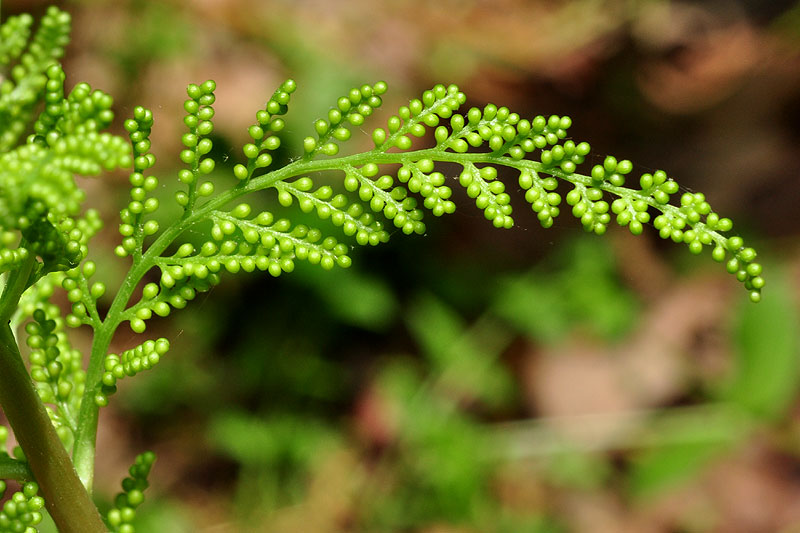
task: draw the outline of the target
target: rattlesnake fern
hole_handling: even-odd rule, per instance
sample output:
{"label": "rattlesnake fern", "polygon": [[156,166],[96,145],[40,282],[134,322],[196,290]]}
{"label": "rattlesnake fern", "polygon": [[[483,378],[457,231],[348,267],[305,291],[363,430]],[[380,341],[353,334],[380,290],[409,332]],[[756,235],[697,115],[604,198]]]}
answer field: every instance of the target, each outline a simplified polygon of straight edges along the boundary
{"label": "rattlesnake fern", "polygon": [[[602,235],[613,222],[639,235],[650,223],[662,238],[685,244],[694,255],[706,250],[745,286],[753,302],[759,301],[764,283],[755,251],[732,233],[732,222],[713,211],[702,193],[679,193],[679,185],[662,170],[635,176],[632,162],[609,156],[582,174],[591,147],[570,137],[571,118],[562,116],[524,118],[505,107],[464,108],[467,97],[454,85],[437,85],[404,106],[371,133],[372,150],[348,153],[342,150],[380,105],[388,86],[383,82],[357,87],[337,99],[326,115],[313,123],[297,157],[284,164],[273,155],[282,144],[286,113],[297,84],[289,79],[276,90],[248,130],[250,140],[230,175],[221,176],[213,157],[214,81],[188,86],[180,160],[184,166],[175,177],[156,177],[150,139],[154,116],[141,106],[124,123],[129,140],[104,131],[113,121],[112,97],[81,82],[65,93],[65,76],[58,61],[68,39],[70,16],[52,7],[30,40],[31,16],[10,17],[0,28],[0,61],[7,75],[0,83],[0,273],[5,274],[0,311],[2,330],[0,401],[22,447],[14,458],[0,453],[0,476],[27,483],[0,512],[0,531],[32,531],[44,503],[62,531],[130,530],[135,509],[142,501],[154,455],[140,455],[104,523],[89,498],[93,477],[98,410],[108,402],[120,380],[153,367],[169,351],[168,339],[148,339],[121,354],[108,353],[113,335],[124,322],[141,334],[155,315],[165,317],[236,272],[264,271],[275,277],[292,271],[300,260],[328,269],[350,266],[353,246],[376,246],[401,234],[425,234],[427,218],[455,212],[455,188],[462,188],[491,225],[507,231],[515,228],[511,197],[498,169],[513,175],[520,193],[543,227],[551,227],[565,206],[587,231]],[[104,314],[96,302],[108,290],[102,282],[92,280],[97,270],[87,243],[102,225],[99,213],[81,208],[86,195],[75,178],[131,165],[129,201],[120,214],[118,256],[128,261],[129,269]],[[159,182],[176,178],[182,185],[174,196],[180,215],[164,224],[156,221]],[[88,368],[70,342],[66,327],[88,326],[94,333]],[[14,331],[22,323],[31,352],[28,372],[21,361]],[[276,209],[256,212],[247,201],[256,194],[271,194]],[[319,227],[291,222],[293,209],[318,219]],[[71,306],[67,313],[49,300],[62,288]],[[207,236],[201,243],[188,236],[199,232]],[[8,433],[0,427],[0,443]]]}

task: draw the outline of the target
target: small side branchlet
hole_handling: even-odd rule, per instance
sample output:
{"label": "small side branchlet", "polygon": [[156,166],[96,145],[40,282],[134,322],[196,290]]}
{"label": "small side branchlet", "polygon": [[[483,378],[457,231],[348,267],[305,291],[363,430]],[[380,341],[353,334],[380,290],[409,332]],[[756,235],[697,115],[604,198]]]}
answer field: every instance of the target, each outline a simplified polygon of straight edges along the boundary
{"label": "small side branchlet", "polygon": [[136,457],[134,463],[129,470],[129,477],[124,478],[121,484],[122,490],[114,499],[114,505],[107,515],[107,521],[111,531],[122,533],[134,533],[135,529],[132,523],[136,515],[136,509],[145,501],[144,491],[149,487],[148,478],[149,474],[156,457],[153,452],[144,452]]}

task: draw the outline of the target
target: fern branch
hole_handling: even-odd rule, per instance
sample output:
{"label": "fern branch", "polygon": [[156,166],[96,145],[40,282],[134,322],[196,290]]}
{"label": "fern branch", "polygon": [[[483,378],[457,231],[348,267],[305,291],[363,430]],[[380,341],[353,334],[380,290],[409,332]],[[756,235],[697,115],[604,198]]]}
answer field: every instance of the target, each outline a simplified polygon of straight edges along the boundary
{"label": "fern branch", "polygon": [[[557,192],[559,181],[574,186],[565,200],[587,231],[603,234],[614,213],[617,222],[637,235],[650,220],[650,212],[659,213],[653,222],[662,237],[687,244],[693,254],[713,245],[712,256],[748,288],[752,301],[758,301],[764,282],[753,249],[744,247],[741,237],[727,235],[733,224],[714,213],[702,195],[683,194],[678,206],[668,203],[679,187],[661,171],[640,176],[638,190],[623,185],[633,165],[609,156],[588,175],[576,172],[589,153],[589,144],[568,139],[569,117],[554,116],[523,119],[506,108],[488,104],[483,110],[472,108],[462,115],[457,112],[467,98],[454,86],[437,86],[400,108],[384,127],[372,131],[373,150],[340,157],[339,145],[351,138],[350,126],[360,126],[382,101],[385,83],[357,88],[337,100],[336,106],[313,124],[317,136],[304,139],[302,157],[275,169],[271,153],[282,144],[279,136],[295,85],[290,79],[278,88],[247,132],[253,140],[242,148],[247,161],[233,166],[235,182],[219,193],[211,181],[199,181],[216,167],[210,156],[215,82],[189,86],[185,122],[190,130],[183,137],[182,161],[188,166],[177,177],[187,187],[174,197],[184,212],[165,229],[145,217],[159,206],[149,195],[159,182],[145,173],[155,162],[148,143],[153,114],[139,107],[125,125],[134,148],[131,201],[121,214],[119,257],[132,256],[132,265],[105,318],[96,329],[74,448],[75,465],[86,484],[92,477],[98,408],[106,403],[110,384],[123,373],[103,368],[109,345],[116,328],[126,319],[134,331],[141,333],[152,314],[166,316],[172,308],[183,308],[197,293],[217,284],[223,270],[231,273],[261,269],[275,275],[294,269],[294,259],[306,259],[327,268],[351,264],[344,245],[304,225],[294,226],[266,211],[250,218],[250,206],[243,202],[228,212],[226,206],[252,193],[275,188],[280,205],[288,208],[297,200],[300,210],[330,220],[358,244],[386,242],[389,235],[378,218],[386,218],[405,234],[425,232],[420,204],[437,216],[455,211],[444,173],[433,170],[440,163],[463,168],[458,182],[496,228],[513,228],[511,200],[496,169],[502,166],[519,172],[519,184],[542,225],[547,228],[560,213],[561,195]],[[209,220],[212,224],[211,239],[197,250],[191,243],[179,244],[182,233]],[[328,171],[341,172],[344,192],[337,195],[328,183],[314,190],[310,175]],[[161,269],[160,282],[145,285],[141,300],[131,305],[132,295],[151,268]],[[418,148],[412,138],[423,138],[429,128],[434,128],[435,146]],[[178,251],[169,257],[163,253],[178,243]],[[396,169],[396,175],[378,174],[388,167]],[[145,248],[145,237],[153,235],[154,240]]]}
{"label": "fern branch", "polygon": [[11,458],[0,453],[0,480],[7,479],[13,479],[17,481],[24,482],[33,480],[33,475],[27,463],[27,462]]}

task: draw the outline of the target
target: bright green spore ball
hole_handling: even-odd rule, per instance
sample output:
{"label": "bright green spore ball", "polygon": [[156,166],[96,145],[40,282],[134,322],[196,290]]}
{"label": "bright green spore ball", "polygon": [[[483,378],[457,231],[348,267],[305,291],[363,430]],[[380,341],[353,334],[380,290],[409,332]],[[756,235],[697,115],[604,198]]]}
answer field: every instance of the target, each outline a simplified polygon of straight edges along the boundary
{"label": "bright green spore ball", "polygon": [[213,183],[207,181],[203,183],[198,187],[197,192],[200,196],[206,197],[211,195],[214,191],[214,187]]}
{"label": "bright green spore ball", "polygon": [[338,153],[339,149],[338,144],[330,142],[323,145],[320,149],[322,153],[328,156],[334,156]]}
{"label": "bright green spore ball", "polygon": [[375,83],[372,88],[373,90],[373,94],[377,95],[381,95],[385,94],[388,89],[388,84],[384,81],[380,81],[376,83]]}
{"label": "bright green spore ball", "polygon": [[210,174],[214,170],[215,166],[215,160],[211,158],[205,158],[200,161],[199,168],[200,173],[205,174]]}
{"label": "bright green spore ball", "polygon": [[246,167],[241,164],[236,164],[233,169],[234,176],[239,180],[243,180],[247,178],[249,174]]}

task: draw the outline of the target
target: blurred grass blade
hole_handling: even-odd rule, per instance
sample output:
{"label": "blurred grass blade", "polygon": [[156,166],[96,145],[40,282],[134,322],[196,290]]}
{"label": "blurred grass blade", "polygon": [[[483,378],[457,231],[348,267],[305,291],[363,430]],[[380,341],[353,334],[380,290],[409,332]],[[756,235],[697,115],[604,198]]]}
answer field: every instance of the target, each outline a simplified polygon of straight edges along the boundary
{"label": "blurred grass blade", "polygon": [[749,413],[760,418],[773,419],[783,414],[797,396],[800,373],[800,332],[797,306],[792,297],[793,292],[785,277],[773,276],[769,293],[758,306],[742,304],[734,336],[736,364],[730,380],[723,388],[721,400],[733,402]]}
{"label": "blurred grass blade", "polygon": [[406,319],[410,332],[431,364],[435,375],[434,382],[437,387],[448,390],[466,398],[478,398],[492,405],[498,405],[511,395],[513,388],[510,376],[497,360],[513,339],[512,333],[486,314],[468,326],[458,314],[433,295],[425,294],[419,296]]}
{"label": "blurred grass blade", "polygon": [[642,436],[640,442],[651,447],[633,459],[628,479],[628,489],[632,496],[639,499],[653,497],[663,491],[693,478],[715,458],[746,436],[751,427],[748,417],[740,412],[736,406],[710,405],[690,410],[667,411],[649,423],[647,434]]}

